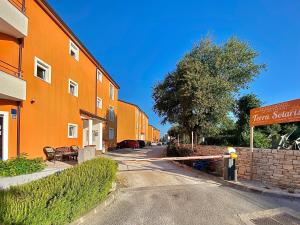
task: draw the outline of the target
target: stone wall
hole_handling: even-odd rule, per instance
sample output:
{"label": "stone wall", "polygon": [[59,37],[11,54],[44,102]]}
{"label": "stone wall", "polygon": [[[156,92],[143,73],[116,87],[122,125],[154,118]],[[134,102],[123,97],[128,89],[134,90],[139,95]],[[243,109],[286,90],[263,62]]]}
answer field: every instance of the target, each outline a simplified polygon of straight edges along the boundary
{"label": "stone wall", "polygon": [[[262,149],[254,149],[253,158],[250,148],[237,147],[238,161],[237,159],[238,171],[238,179],[251,179],[251,163],[253,159],[253,179],[282,188],[295,189],[300,189],[300,151],[286,150]],[[214,155],[223,154],[226,150],[226,146],[215,146],[199,145],[194,147],[194,155]],[[191,148],[191,145],[182,145],[181,147]]]}

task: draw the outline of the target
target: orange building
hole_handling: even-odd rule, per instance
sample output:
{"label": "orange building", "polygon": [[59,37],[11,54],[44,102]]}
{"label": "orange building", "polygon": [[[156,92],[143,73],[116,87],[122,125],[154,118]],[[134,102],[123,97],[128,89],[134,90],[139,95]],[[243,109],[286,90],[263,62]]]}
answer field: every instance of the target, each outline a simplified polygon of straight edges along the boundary
{"label": "orange building", "polygon": [[0,132],[0,158],[5,159],[24,153],[31,157],[44,157],[43,147],[48,146],[54,147],[76,145],[80,146],[95,145],[98,150],[116,146],[118,103],[118,85],[49,5],[46,1],[37,0],[17,1],[7,1],[0,1]]}
{"label": "orange building", "polygon": [[154,136],[153,137],[155,142],[156,142],[160,141],[160,130],[159,130],[156,128],[154,128]]}
{"label": "orange building", "polygon": [[143,140],[147,141],[148,133],[148,117],[137,105],[127,102],[120,100],[118,100],[118,122],[117,141],[119,142],[123,140],[129,139],[136,140]]}
{"label": "orange building", "polygon": [[148,125],[148,141],[153,142],[158,142],[160,139],[160,131],[158,129],[151,125]]}

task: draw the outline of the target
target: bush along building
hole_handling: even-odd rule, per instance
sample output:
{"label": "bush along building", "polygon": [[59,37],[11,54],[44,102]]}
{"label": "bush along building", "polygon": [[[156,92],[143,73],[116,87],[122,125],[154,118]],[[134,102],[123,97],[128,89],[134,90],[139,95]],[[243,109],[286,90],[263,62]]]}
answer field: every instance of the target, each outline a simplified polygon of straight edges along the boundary
{"label": "bush along building", "polygon": [[43,147],[48,146],[58,147],[76,145],[80,146],[95,145],[98,150],[107,149],[116,145],[117,139],[118,92],[119,86],[70,29],[55,12],[45,0],[11,1],[0,1],[0,126],[0,158],[4,160],[25,153],[31,158],[38,157],[44,157]]}

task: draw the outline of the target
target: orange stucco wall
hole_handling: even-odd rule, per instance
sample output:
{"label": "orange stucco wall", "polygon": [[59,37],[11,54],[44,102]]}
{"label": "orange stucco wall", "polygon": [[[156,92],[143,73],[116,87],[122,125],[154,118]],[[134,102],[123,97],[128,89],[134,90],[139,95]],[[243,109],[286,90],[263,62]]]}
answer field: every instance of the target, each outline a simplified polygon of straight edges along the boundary
{"label": "orange stucco wall", "polygon": [[[118,115],[118,89],[114,87],[114,100],[110,99],[109,93],[110,83],[111,83],[107,77],[103,76],[102,78],[102,82],[98,80],[97,83],[97,97],[101,98],[102,100],[102,109],[97,108],[97,113],[99,116],[107,119],[107,121],[104,125],[103,139],[107,147],[115,147],[117,140],[117,135]],[[113,108],[115,113],[115,117],[113,121],[109,121],[109,108],[111,107]],[[114,138],[111,140],[109,140],[109,128],[113,128],[114,130]]]}
{"label": "orange stucco wall", "polygon": [[12,75],[17,75],[14,73],[18,72],[17,67],[18,69],[18,63],[19,45],[17,39],[13,37],[11,37],[5,34],[0,33],[0,69],[5,72]]}
{"label": "orange stucco wall", "polygon": [[122,102],[123,101],[118,101],[118,122],[117,137],[117,141],[119,142],[128,139],[136,140],[136,120],[135,115],[136,111],[136,107],[130,104]]}
{"label": "orange stucco wall", "polygon": [[148,126],[148,133],[147,140],[151,142],[154,141],[154,137],[153,139],[154,135],[154,130],[153,126],[149,125]]}
{"label": "orange stucco wall", "polygon": [[[98,66],[78,43],[77,45],[80,49],[79,57],[79,61],[75,60],[69,53],[69,43],[71,38],[76,43],[76,38],[64,31],[56,21],[33,0],[28,0],[26,3],[26,15],[29,19],[28,30],[28,35],[24,40],[22,71],[23,69],[23,78],[27,84],[27,100],[22,102],[21,113],[21,152],[26,153],[31,157],[44,157],[43,147],[48,146],[54,147],[76,145],[83,146],[83,121],[79,112],[80,108],[84,110],[102,117],[108,118],[107,111],[109,106],[114,107],[116,117],[114,121],[109,121],[104,124],[103,138],[108,147],[112,147],[116,144],[118,108],[117,110],[118,89],[114,84],[114,100],[109,99],[109,84],[111,82],[103,70],[103,76],[102,82],[96,80],[96,70]],[[5,35],[0,35],[0,60],[8,61],[17,65],[18,59],[18,52],[16,47],[16,43],[9,38],[4,39]],[[51,82],[50,84],[34,76],[34,58],[37,57],[51,66]],[[10,119],[9,128],[9,157],[16,156],[16,137],[14,136],[16,132],[16,121]],[[78,83],[78,97],[73,96],[68,93],[68,84],[69,78]],[[77,138],[68,138],[68,123],[78,124],[78,134]],[[15,107],[16,103],[5,101],[0,99],[0,111],[10,111],[11,108]],[[108,140],[108,127],[114,128],[115,132],[115,136],[113,140]],[[102,97],[103,105],[102,109],[96,109],[96,97]]]}

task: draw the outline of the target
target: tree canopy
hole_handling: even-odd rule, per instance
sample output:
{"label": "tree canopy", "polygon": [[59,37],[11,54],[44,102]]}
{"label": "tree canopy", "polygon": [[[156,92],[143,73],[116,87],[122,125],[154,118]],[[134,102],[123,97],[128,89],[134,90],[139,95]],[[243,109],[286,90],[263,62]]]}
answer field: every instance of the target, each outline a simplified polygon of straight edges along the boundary
{"label": "tree canopy", "polygon": [[176,123],[188,131],[193,131],[205,136],[215,134],[220,130],[220,126],[227,117],[228,113],[233,107],[235,94],[242,88],[247,88],[249,82],[253,80],[265,66],[264,64],[257,64],[255,61],[258,55],[248,44],[234,37],[229,39],[226,43],[219,45],[215,44],[210,38],[204,38],[187,54],[183,57],[177,65],[175,70],[167,74],[164,80],[156,84],[153,89],[154,109],[162,119],[163,123],[169,122],[172,124]]}
{"label": "tree canopy", "polygon": [[238,99],[234,108],[234,113],[237,119],[237,123],[238,143],[239,146],[242,142],[242,138],[241,134],[246,131],[249,131],[250,127],[249,123],[250,117],[250,111],[251,109],[261,107],[262,103],[257,97],[255,94],[247,94]]}

